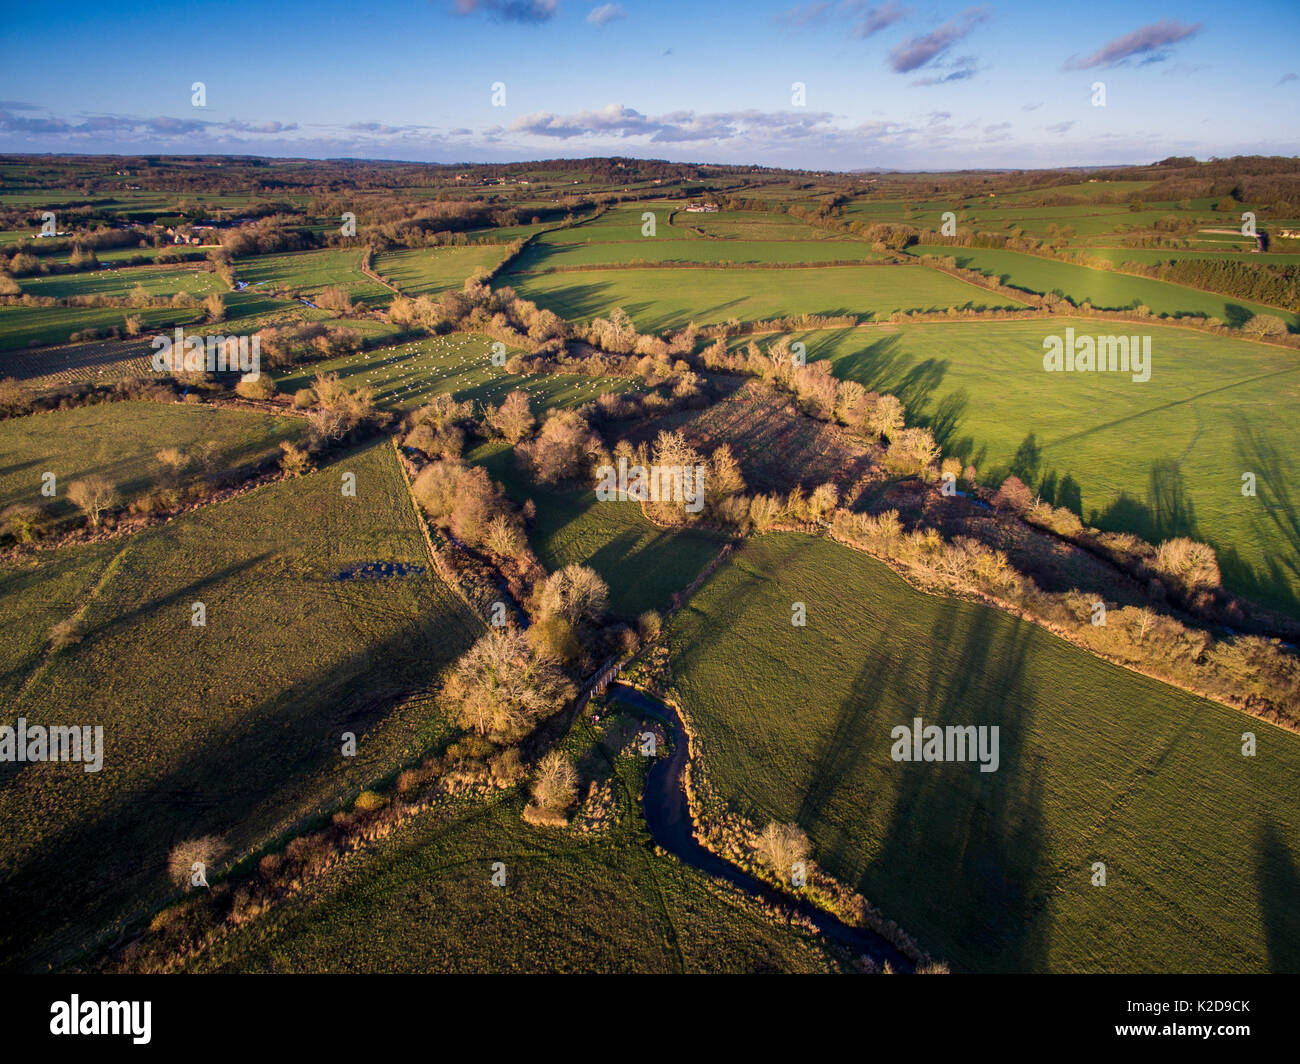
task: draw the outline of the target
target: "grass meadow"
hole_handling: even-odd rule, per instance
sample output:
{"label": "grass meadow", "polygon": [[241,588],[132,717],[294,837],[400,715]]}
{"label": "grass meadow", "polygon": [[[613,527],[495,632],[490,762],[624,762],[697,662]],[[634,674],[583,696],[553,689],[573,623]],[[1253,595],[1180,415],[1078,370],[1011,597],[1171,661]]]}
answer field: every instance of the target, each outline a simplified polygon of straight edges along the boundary
{"label": "grass meadow", "polygon": [[569,320],[583,320],[605,315],[621,305],[642,332],[660,331],[690,323],[763,320],[800,314],[884,317],[897,310],[943,310],[949,306],[1016,307],[1016,302],[937,271],[909,266],[851,266],[817,269],[749,270],[723,268],[590,270],[537,275],[509,272],[501,279],[523,296]]}
{"label": "grass meadow", "polygon": [[[520,816],[524,800],[515,793],[447,822],[430,815],[418,818],[321,878],[309,881],[300,895],[234,933],[216,949],[191,961],[189,972],[656,972],[826,972],[831,964],[821,948],[803,932],[770,920],[690,867],[654,854],[640,816],[631,812],[642,774],[624,758],[618,760],[613,777],[621,813],[618,824],[591,838],[525,824]],[[505,863],[505,887],[491,886],[492,866]]]}
{"label": "grass meadow", "polygon": [[1099,309],[1124,309],[1143,303],[1156,315],[1201,314],[1217,318],[1229,324],[1240,324],[1256,314],[1269,314],[1281,318],[1294,329],[1300,321],[1294,313],[1159,280],[1128,275],[1006,250],[955,248],[919,245],[908,250],[913,253],[955,257],[958,266],[975,269],[998,278],[1005,284],[1039,294],[1058,292],[1077,304],[1087,301]]}
{"label": "grass meadow", "polygon": [[[0,593],[8,605],[0,622],[0,684],[7,723],[103,725],[104,765],[97,774],[68,763],[6,764],[0,774],[0,909],[25,915],[0,927],[0,966],[34,971],[66,960],[166,901],[173,891],[164,869],[173,844],[212,833],[224,837],[236,858],[325,812],[445,739],[451,728],[426,699],[394,706],[397,697],[423,688],[474,641],[483,624],[434,574],[392,445],[385,440],[344,455],[314,474],[270,485],[127,537],[71,547],[3,566]],[[349,569],[375,560],[425,566],[422,572],[379,580],[339,579]],[[84,625],[82,641],[57,652],[46,642],[51,625],[72,618]],[[358,737],[356,757],[341,756],[341,735],[349,730]],[[356,474],[356,497],[341,495],[342,472]],[[194,602],[205,604],[206,626],[192,625]]]}
{"label": "grass meadow", "polygon": [[276,379],[280,391],[288,393],[310,386],[313,378],[320,373],[337,373],[344,383],[372,387],[380,404],[407,410],[423,404],[437,394],[449,393],[459,400],[497,407],[513,389],[527,392],[534,414],[540,417],[547,409],[580,405],[598,397],[603,392],[622,392],[637,383],[635,378],[588,377],[583,375],[513,374],[491,363],[492,341],[473,334],[455,334],[406,342],[287,370]]}
{"label": "grass meadow", "polygon": [[[201,405],[163,403],[141,400],[51,411],[43,414],[0,421],[0,509],[16,502],[44,503],[58,517],[78,513],[66,497],[67,486],[77,479],[91,474],[105,477],[114,483],[125,500],[161,485],[163,472],[155,457],[161,449],[174,447],[189,455],[200,445],[213,444],[212,468],[224,471],[277,456],[281,440],[298,440],[306,427],[301,418],[272,416],[245,410],[223,410]],[[58,494],[53,500],[40,496],[41,478],[47,472],[55,473]]]}
{"label": "grass meadow", "polygon": [[468,277],[478,268],[492,268],[500,262],[507,251],[502,245],[489,245],[441,247],[399,250],[377,254],[372,265],[376,272],[409,296],[436,296],[446,290],[460,290]]}
{"label": "grass meadow", "polygon": [[[811,359],[830,359],[836,375],[900,397],[912,421],[930,425],[944,449],[977,466],[981,483],[994,486],[1011,473],[1100,528],[1136,533],[1153,542],[1185,534],[1212,543],[1218,552],[1226,586],[1270,606],[1300,615],[1300,503],[1285,457],[1290,451],[1285,427],[1300,415],[1300,367],[1288,349],[1166,326],[1055,318],[1048,321],[913,324],[801,334]],[[1120,332],[1152,335],[1151,380],[1134,384],[1130,375],[1046,373],[1042,368],[1043,338],[1072,326],[1078,335]],[[1242,472],[1255,472],[1257,497],[1242,497]]]}
{"label": "grass meadow", "polygon": [[[814,860],[849,883],[958,971],[1293,971],[1300,967],[1300,917],[1292,903],[1300,878],[1300,813],[1285,798],[1300,770],[1300,737],[1096,659],[1032,625],[981,605],[920,594],[882,564],[831,541],[780,533],[751,540],[714,573],[668,628],[674,684],[701,739],[706,772],[723,798],[754,821],[796,821],[810,834]],[[1000,768],[988,774],[971,762],[893,762],[891,729],[920,716],[925,724],[998,726]],[[1242,731],[1258,732],[1258,756],[1242,757]],[[791,625],[793,601],[806,604],[806,627]],[[1106,863],[1107,886],[1090,885],[1096,861]]]}

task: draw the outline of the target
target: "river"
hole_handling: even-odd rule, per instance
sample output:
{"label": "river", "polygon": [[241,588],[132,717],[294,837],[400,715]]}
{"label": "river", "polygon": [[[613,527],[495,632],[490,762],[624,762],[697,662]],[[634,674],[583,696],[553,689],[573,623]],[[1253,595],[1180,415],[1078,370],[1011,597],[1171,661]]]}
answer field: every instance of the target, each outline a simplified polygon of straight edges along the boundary
{"label": "river", "polygon": [[657,844],[688,865],[727,882],[766,903],[787,910],[795,910],[813,924],[825,939],[858,955],[865,955],[879,965],[887,961],[895,971],[912,972],[913,964],[882,936],[868,929],[850,926],[806,899],[776,890],[704,847],[694,837],[688,799],[683,783],[683,772],[690,753],[686,733],[678,714],[663,701],[625,684],[612,683],[605,696],[669,726],[673,745],[671,756],[659,759],[649,772],[643,796],[643,811],[651,836]]}

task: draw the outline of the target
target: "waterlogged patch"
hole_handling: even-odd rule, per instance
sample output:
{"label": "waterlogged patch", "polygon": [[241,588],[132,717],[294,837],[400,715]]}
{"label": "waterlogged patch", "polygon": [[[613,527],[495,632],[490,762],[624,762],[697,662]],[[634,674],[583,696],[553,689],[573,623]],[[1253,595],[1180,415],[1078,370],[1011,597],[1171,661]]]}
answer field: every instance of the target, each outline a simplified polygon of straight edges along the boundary
{"label": "waterlogged patch", "polygon": [[426,570],[426,566],[403,562],[388,562],[376,561],[355,566],[339,571],[333,579],[339,580],[360,579],[378,579],[423,574]]}

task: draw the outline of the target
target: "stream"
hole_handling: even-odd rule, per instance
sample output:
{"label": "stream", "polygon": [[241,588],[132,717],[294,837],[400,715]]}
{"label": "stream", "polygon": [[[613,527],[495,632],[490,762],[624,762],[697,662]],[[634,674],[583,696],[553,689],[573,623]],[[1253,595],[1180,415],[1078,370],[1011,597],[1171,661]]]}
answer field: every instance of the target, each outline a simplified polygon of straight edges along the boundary
{"label": "stream", "polygon": [[671,756],[659,759],[648,774],[643,797],[643,812],[653,841],[691,867],[722,880],[775,907],[794,910],[809,920],[825,939],[858,955],[867,955],[880,966],[887,960],[895,971],[910,972],[914,965],[883,937],[869,929],[852,927],[805,899],[776,890],[702,846],[694,837],[688,799],[683,784],[683,772],[689,753],[687,737],[680,718],[671,707],[651,695],[621,683],[611,683],[605,697],[669,725],[673,746]]}

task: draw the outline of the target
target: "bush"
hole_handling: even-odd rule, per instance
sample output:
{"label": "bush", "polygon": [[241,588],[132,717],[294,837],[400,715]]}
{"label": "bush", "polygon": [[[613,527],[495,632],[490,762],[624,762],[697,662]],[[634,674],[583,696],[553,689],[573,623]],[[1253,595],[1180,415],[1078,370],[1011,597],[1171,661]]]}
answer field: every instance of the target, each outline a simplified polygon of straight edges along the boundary
{"label": "bush", "polygon": [[193,867],[197,864],[202,865],[205,878],[210,878],[215,864],[226,852],[227,847],[219,836],[210,835],[199,838],[183,841],[174,846],[169,856],[168,867],[170,878],[178,885],[194,886],[192,877],[198,870]]}
{"label": "bush", "polygon": [[387,804],[387,799],[381,795],[371,790],[364,790],[358,796],[354,803],[353,808],[355,812],[368,813],[384,808]]}
{"label": "bush", "polygon": [[48,636],[52,650],[60,650],[80,642],[84,635],[84,626],[80,620],[70,618],[53,625]]}
{"label": "bush", "polygon": [[235,392],[243,398],[257,400],[269,400],[277,393],[277,387],[275,381],[267,374],[261,374],[255,379],[242,378],[236,386]]}

